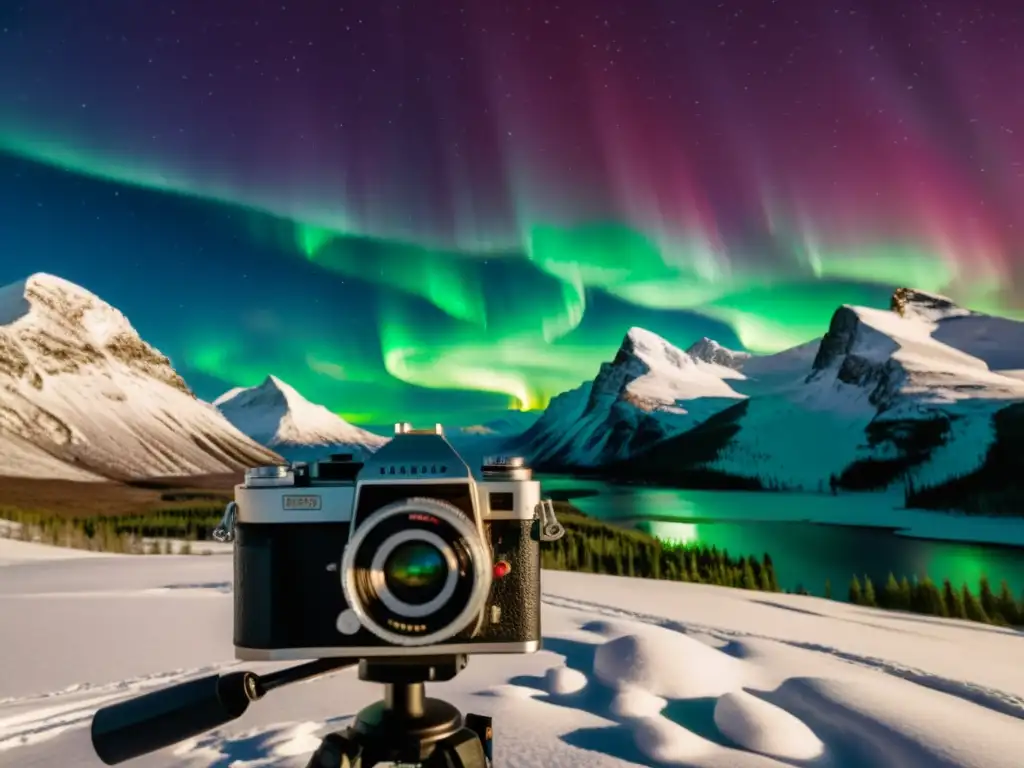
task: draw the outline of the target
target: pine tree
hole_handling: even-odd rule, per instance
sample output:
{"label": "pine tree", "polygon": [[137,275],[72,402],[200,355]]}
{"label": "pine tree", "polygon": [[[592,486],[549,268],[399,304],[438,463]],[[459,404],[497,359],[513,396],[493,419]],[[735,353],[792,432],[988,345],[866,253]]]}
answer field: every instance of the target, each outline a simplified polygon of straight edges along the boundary
{"label": "pine tree", "polygon": [[832,598],[832,588],[830,579],[826,579],[824,589],[824,598],[831,600]]}
{"label": "pine tree", "polygon": [[758,574],[761,567],[760,563],[754,556],[750,555],[746,559],[750,566],[756,578]]}
{"label": "pine tree", "polygon": [[851,604],[858,605],[863,605],[863,595],[860,581],[855,574],[851,579],[848,590],[848,600]]}
{"label": "pine tree", "polygon": [[966,619],[965,607],[961,591],[957,590],[953,588],[948,578],[943,581],[943,591],[944,601],[949,617],[957,619]]}
{"label": "pine tree", "polygon": [[912,597],[912,588],[910,582],[905,575],[900,581],[899,586],[899,603],[897,607],[900,610],[909,611],[910,609]]}
{"label": "pine tree", "polygon": [[762,563],[763,567],[769,574],[769,581],[772,592],[781,592],[780,587],[777,580],[777,576],[772,558],[765,552]]}
{"label": "pine tree", "polygon": [[915,611],[926,615],[946,617],[948,613],[942,593],[931,579],[927,576],[916,585]]}
{"label": "pine tree", "polygon": [[878,599],[878,606],[889,609],[895,609],[899,607],[900,597],[900,586],[893,573],[890,571],[885,585]]}
{"label": "pine tree", "polygon": [[691,550],[687,556],[687,572],[690,581],[694,583],[701,583],[702,580],[696,551]]}
{"label": "pine tree", "polygon": [[965,613],[965,617],[969,620],[988,624],[989,620],[980,602],[966,584],[963,584],[961,590]]}
{"label": "pine tree", "polygon": [[749,560],[744,560],[740,581],[740,585],[743,589],[750,590],[757,590],[757,582],[755,578],[754,573]]}
{"label": "pine tree", "polygon": [[997,623],[1005,623],[1005,617],[1002,616],[999,611],[996,597],[992,590],[987,576],[982,575],[979,580],[979,599],[983,610],[990,621]]}
{"label": "pine tree", "polygon": [[999,613],[1010,626],[1018,626],[1022,623],[1021,616],[1016,602],[1005,578],[1000,584],[1000,591],[997,600],[997,605]]}
{"label": "pine tree", "polygon": [[772,592],[771,577],[767,568],[762,566],[759,575],[759,587],[760,591],[767,592]]}
{"label": "pine tree", "polygon": [[864,582],[864,590],[863,605],[870,607],[878,607],[878,602],[875,587],[869,576],[865,575]]}

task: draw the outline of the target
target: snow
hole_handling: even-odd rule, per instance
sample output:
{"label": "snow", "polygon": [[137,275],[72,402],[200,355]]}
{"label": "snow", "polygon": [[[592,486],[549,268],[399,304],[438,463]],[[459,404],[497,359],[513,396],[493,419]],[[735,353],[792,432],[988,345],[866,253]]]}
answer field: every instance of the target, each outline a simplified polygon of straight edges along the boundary
{"label": "snow", "polygon": [[86,482],[96,482],[107,481],[104,477],[60,460],[28,441],[17,436],[0,432],[0,466],[5,477],[38,477]]}
{"label": "snow", "polygon": [[743,691],[734,691],[719,697],[714,710],[714,722],[723,735],[750,751],[784,759],[809,760],[823,756],[826,747],[805,723],[783,709]]}
{"label": "snow", "polygon": [[0,566],[5,566],[27,562],[99,557],[115,557],[119,555],[66,548],[31,542],[21,541],[0,537]]}
{"label": "snow", "polygon": [[215,400],[214,404],[229,422],[242,432],[261,444],[274,449],[290,460],[307,460],[321,456],[332,448],[372,451],[386,443],[387,439],[351,424],[322,405],[312,403],[292,387],[271,374],[257,387],[233,389]]}
{"label": "snow", "polygon": [[[468,668],[452,682],[427,685],[431,695],[449,700],[464,711],[494,716],[496,764],[504,768],[590,766],[679,766],[733,768],[808,765],[836,768],[925,767],[1016,768],[1024,729],[1024,668],[1019,664],[1021,635],[1011,630],[914,615],[885,612],[815,598],[586,574],[543,572],[544,650],[534,655],[472,657]],[[0,764],[100,766],[91,753],[87,726],[96,708],[172,683],[236,668],[231,645],[231,560],[225,557],[122,556],[23,562],[5,567],[0,585],[0,615],[19,617],[0,626]],[[379,697],[381,690],[347,670],[273,692],[235,722],[132,763],[139,766],[303,766],[323,733],[344,727],[356,711]],[[252,665],[257,673],[283,665]],[[62,628],[75,626],[73,644]]]}
{"label": "snow", "polygon": [[661,405],[669,412],[686,413],[687,405],[682,402],[708,398],[722,398],[737,399],[741,397],[723,378],[723,374],[733,377],[736,373],[713,363],[702,363],[650,331],[635,327],[629,330],[624,347],[628,344],[634,356],[647,369],[627,384],[628,392],[636,397]]}
{"label": "snow", "polygon": [[[684,352],[656,334],[641,328],[630,328],[613,362],[604,364],[594,380],[556,398],[519,443],[536,463],[561,469],[592,468],[644,454],[684,450],[679,443],[656,444],[687,431],[721,411],[746,401],[735,422],[737,429],[706,468],[733,475],[756,478],[785,489],[820,492],[855,462],[900,458],[906,448],[884,435],[906,420],[937,419],[949,421],[943,443],[908,473],[916,483],[932,485],[977,470],[985,460],[994,435],[992,415],[1010,403],[1024,400],[1024,323],[972,312],[939,295],[910,290],[897,291],[902,312],[845,305],[837,309],[825,337],[769,356],[731,351],[710,338],[699,339]],[[672,461],[673,455],[657,455],[660,465]]]}
{"label": "snow", "polygon": [[695,360],[713,364],[739,371],[747,360],[751,358],[750,353],[731,350],[723,346],[716,341],[707,337],[704,337],[687,348],[686,353]]}
{"label": "snow", "polygon": [[992,371],[984,361],[969,352],[944,343],[933,335],[938,328],[938,323],[916,316],[904,318],[892,312],[859,307],[854,309],[862,326],[854,353],[881,363],[890,358],[898,361],[909,374],[909,380],[903,391],[933,403],[944,402],[952,403],[962,399],[1024,399],[1024,383]]}
{"label": "snow", "polygon": [[603,364],[595,380],[554,399],[539,420],[523,435],[526,448],[534,461],[553,459],[568,466],[591,467],[626,457],[634,451],[628,440],[612,439],[613,435],[650,433],[664,438],[685,431],[744,397],[732,387],[733,380],[742,379],[742,374],[728,366],[695,358],[652,332],[634,326],[626,334],[614,360]]}
{"label": "snow", "polygon": [[280,459],[233,428],[212,406],[195,398],[164,356],[143,341],[122,313],[85,289],[54,276],[40,273],[0,289],[0,452],[6,475],[88,480],[116,477],[169,476],[231,471],[253,463],[266,463]]}
{"label": "snow", "polygon": [[[854,460],[894,458],[896,449],[890,442],[869,445],[864,431],[870,424],[947,415],[953,417],[945,444],[935,449],[929,459],[911,473],[916,483],[933,484],[976,470],[984,460],[993,436],[991,415],[1009,402],[1024,399],[1024,381],[1000,371],[992,371],[983,358],[996,359],[996,337],[1004,347],[1000,362],[1016,365],[1024,363],[1024,352],[1010,352],[1011,344],[1024,339],[1024,324],[969,312],[956,307],[910,305],[903,316],[891,311],[859,307],[841,307],[855,319],[850,343],[818,370],[811,369],[811,352],[818,353],[818,342],[771,356],[750,358],[741,368],[748,380],[731,382],[732,386],[750,397],[748,410],[741,420],[742,428],[711,466],[724,472],[772,479],[789,488],[816,491],[826,488],[830,475],[840,475]],[[862,382],[844,380],[840,372],[848,358],[857,358],[858,364],[874,366]],[[871,399],[877,385],[887,376],[893,389],[880,400]],[[947,328],[973,329],[948,333]]]}

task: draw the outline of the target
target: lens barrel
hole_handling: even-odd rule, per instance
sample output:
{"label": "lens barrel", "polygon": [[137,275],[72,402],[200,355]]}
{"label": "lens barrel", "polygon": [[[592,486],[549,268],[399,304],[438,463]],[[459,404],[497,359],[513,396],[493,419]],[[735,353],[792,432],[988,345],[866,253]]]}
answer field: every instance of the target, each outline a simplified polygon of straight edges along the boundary
{"label": "lens barrel", "polygon": [[439,499],[411,498],[389,504],[375,511],[360,524],[347,545],[340,568],[342,585],[349,606],[357,615],[363,627],[388,643],[403,646],[422,646],[446,641],[463,631],[480,615],[490,591],[492,572],[490,552],[474,522],[457,507]]}

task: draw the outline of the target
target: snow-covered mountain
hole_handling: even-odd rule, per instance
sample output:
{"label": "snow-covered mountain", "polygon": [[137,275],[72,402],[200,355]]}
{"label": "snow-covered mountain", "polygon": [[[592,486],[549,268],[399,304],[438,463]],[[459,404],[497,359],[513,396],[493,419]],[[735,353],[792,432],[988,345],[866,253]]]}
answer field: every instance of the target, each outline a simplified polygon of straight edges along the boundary
{"label": "snow-covered mountain", "polygon": [[736,370],[741,370],[745,362],[751,357],[750,353],[731,350],[724,347],[715,340],[705,337],[687,348],[686,353],[695,360],[718,365]]}
{"label": "snow-covered mountain", "polygon": [[996,440],[998,421],[1007,417],[1009,405],[1024,403],[1024,324],[970,311],[941,296],[901,288],[894,296],[890,311],[844,305],[836,310],[826,334],[817,342],[774,355],[748,358],[741,367],[743,379],[729,383],[748,398],[689,432],[669,439],[633,456],[615,470],[630,476],[638,473],[655,480],[744,486],[762,484],[814,491],[837,487],[861,490],[879,490],[906,483],[931,486],[976,472],[984,465]]}
{"label": "snow-covered mountain", "polygon": [[[669,436],[683,432],[745,396],[731,387],[731,381],[743,377],[733,366],[740,357],[709,341],[699,349],[708,355],[708,360],[690,355],[650,331],[634,327],[625,336],[613,361],[603,363],[595,380],[554,398],[543,415],[517,442],[537,467],[594,467],[625,458]],[[724,365],[715,360],[727,361],[732,365]]]}
{"label": "snow-covered mountain", "polygon": [[236,470],[245,466],[275,462],[281,459],[234,428],[209,404],[197,399],[163,354],[143,341],[122,313],[87,290],[55,276],[39,273],[0,289],[0,473],[9,476],[44,477],[81,480],[216,473]]}
{"label": "snow-covered mountain", "polygon": [[291,386],[274,376],[268,376],[260,385],[249,388],[235,388],[215,400],[214,404],[231,424],[257,442],[274,450],[291,461],[313,460],[332,452],[355,451],[374,451],[388,441],[385,438],[351,424],[322,405],[312,403]]}

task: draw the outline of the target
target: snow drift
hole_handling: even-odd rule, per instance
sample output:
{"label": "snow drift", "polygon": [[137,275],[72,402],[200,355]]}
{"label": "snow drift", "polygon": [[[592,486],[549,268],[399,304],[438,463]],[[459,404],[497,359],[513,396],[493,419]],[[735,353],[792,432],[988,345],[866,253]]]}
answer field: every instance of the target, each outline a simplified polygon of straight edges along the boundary
{"label": "snow drift", "polygon": [[122,313],[87,290],[55,276],[40,273],[0,289],[0,458],[3,475],[81,480],[199,474],[233,471],[245,466],[280,461],[279,457],[236,430],[210,405],[197,399],[164,355],[142,340]]}
{"label": "snow drift", "polygon": [[[1024,717],[1024,669],[1019,663],[1020,635],[1007,629],[869,609],[815,598],[652,580],[546,571],[542,574],[543,649],[537,654],[472,656],[467,669],[450,682],[428,684],[428,694],[495,719],[495,763],[502,768],[668,766],[699,768],[780,768],[784,766],[1018,768]],[[0,763],[7,765],[100,765],[89,747],[89,722],[97,708],[171,684],[219,672],[238,671],[231,643],[230,557],[99,556],[17,563],[21,542],[0,540],[0,557],[15,555],[0,579],[0,614],[20,617],[0,626]],[[132,763],[142,766],[302,768],[325,733],[344,728],[358,710],[381,697],[382,687],[359,681],[353,669],[275,691],[235,721]],[[76,629],[73,646],[62,629],[72,623]],[[258,674],[281,667],[256,664]]]}

